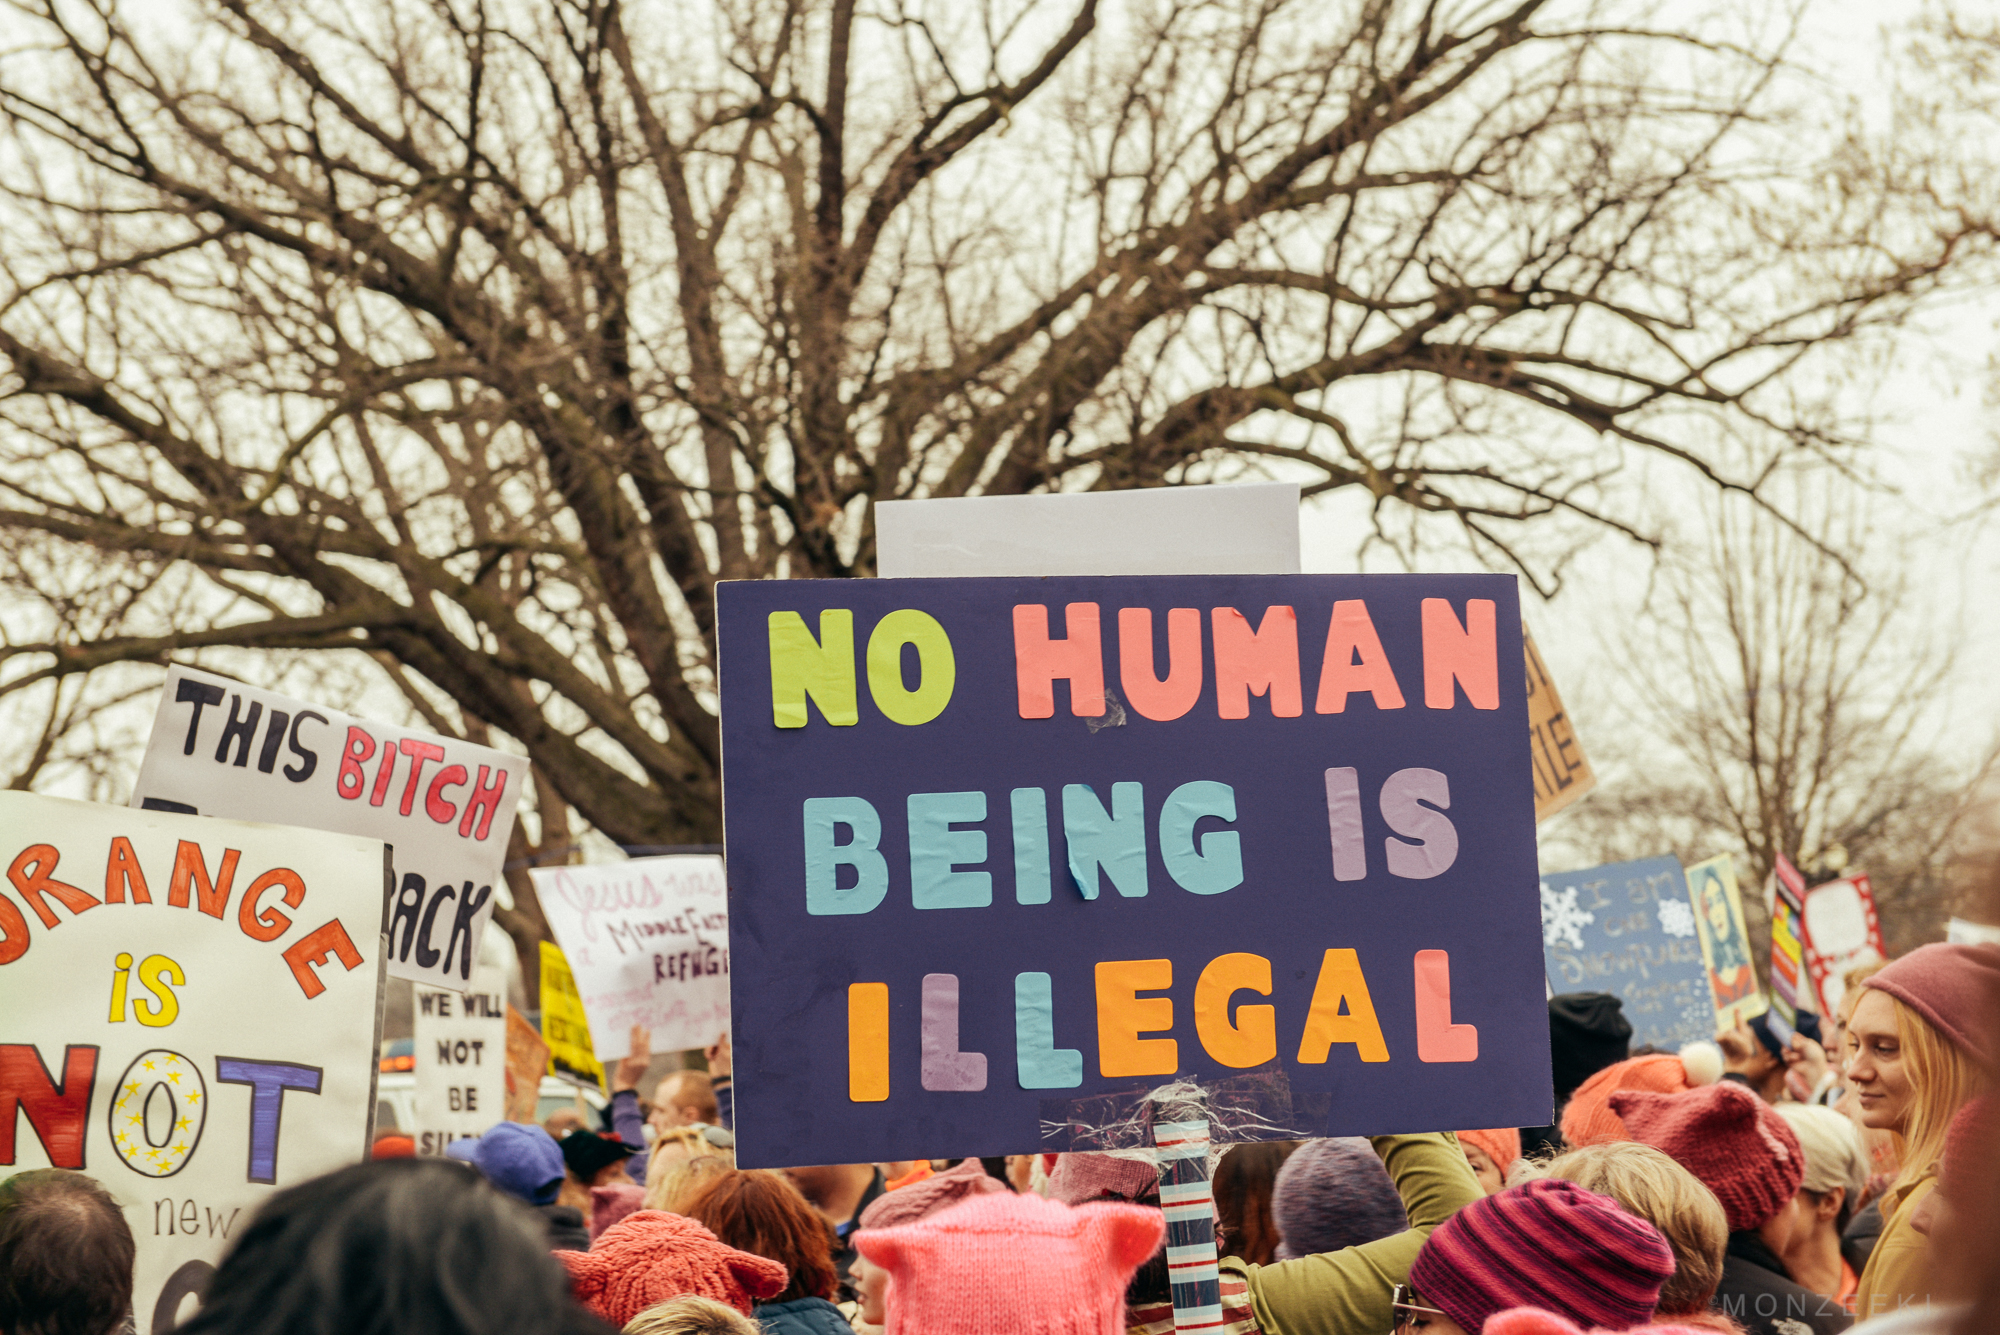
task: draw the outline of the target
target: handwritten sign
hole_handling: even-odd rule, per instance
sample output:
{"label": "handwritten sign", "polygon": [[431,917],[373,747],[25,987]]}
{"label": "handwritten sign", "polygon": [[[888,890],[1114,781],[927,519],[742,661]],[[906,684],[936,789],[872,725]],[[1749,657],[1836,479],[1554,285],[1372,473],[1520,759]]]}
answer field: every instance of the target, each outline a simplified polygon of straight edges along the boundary
{"label": "handwritten sign", "polygon": [[1526,670],[1531,760],[1535,797],[1535,815],[1538,823],[1568,806],[1596,787],[1595,775],[1576,738],[1568,713],[1530,634],[1522,628]]}
{"label": "handwritten sign", "polygon": [[465,990],[489,919],[527,761],[463,741],[388,726],[216,676],[174,666],[167,676],[131,804],[135,808],[278,822],[378,839],[392,846],[396,879],[389,925],[389,974],[437,987]]}
{"label": "handwritten sign", "polygon": [[1667,856],[1545,876],[1541,884],[1544,942],[1552,992],[1605,991],[1620,996],[1636,1044],[1651,1044],[1667,1049],[1714,1036],[1714,1013],[1688,883],[1676,858]]}
{"label": "handwritten sign", "polygon": [[628,1054],[630,1028],[636,1024],[650,1028],[655,1051],[676,1051],[711,1045],[729,1025],[727,891],[721,858],[713,856],[663,856],[598,866],[541,868],[530,871],[545,916],[573,973],[591,1031],[601,1037],[596,1054],[600,1061],[614,1061]]}
{"label": "handwritten sign", "polygon": [[1708,975],[1718,1032],[1731,1029],[1765,1011],[1768,1007],[1755,971],[1732,858],[1726,854],[1690,866],[1686,873]]}
{"label": "handwritten sign", "polygon": [[1853,968],[1888,958],[1869,879],[1865,874],[1854,873],[1812,888],[1806,896],[1803,915],[1807,962],[1822,1016],[1838,1016],[1845,992],[1844,975]]}
{"label": "handwritten sign", "polygon": [[81,1171],[99,1180],[122,1206],[137,1245],[134,1299],[138,1330],[165,1332],[204,1288],[219,1257],[270,1193],[365,1157],[372,1125],[384,864],[382,843],[345,835],[129,809],[0,792],[0,854],[7,866],[0,910],[0,1177],[46,1166]]}
{"label": "handwritten sign", "polygon": [[1519,611],[1512,577],[1237,575],[723,583],[718,593],[739,1160],[748,1166],[1034,1151],[1101,1101],[1184,1077],[1210,1084],[1250,1078],[1290,1099],[1289,1121],[1260,1134],[1291,1136],[1546,1122],[1550,1109],[1542,967]]}
{"label": "handwritten sign", "polygon": [[521,1013],[510,1006],[506,1013],[506,1120],[518,1122],[536,1122],[540,1082],[550,1063],[550,1050],[539,1032]]}
{"label": "handwritten sign", "polygon": [[549,1073],[602,1087],[604,1070],[595,1053],[587,1017],[573,973],[559,947],[550,941],[540,942],[540,967],[541,1034],[549,1053]]}
{"label": "handwritten sign", "polygon": [[419,1155],[441,1155],[453,1139],[478,1136],[504,1116],[506,1106],[507,1018],[504,977],[497,969],[476,969],[471,990],[463,993],[421,987],[414,989],[413,1059],[416,1151]]}

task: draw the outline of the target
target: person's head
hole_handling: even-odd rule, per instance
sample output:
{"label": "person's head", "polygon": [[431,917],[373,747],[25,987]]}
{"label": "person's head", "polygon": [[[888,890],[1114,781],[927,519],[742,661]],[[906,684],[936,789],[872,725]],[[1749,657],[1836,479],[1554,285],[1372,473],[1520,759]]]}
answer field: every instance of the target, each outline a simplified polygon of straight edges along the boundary
{"label": "person's head", "polygon": [[683,1295],[644,1309],[624,1326],[621,1335],[762,1335],[762,1327],[759,1323],[714,1300],[696,1295]]}
{"label": "person's head", "polygon": [[1713,1193],[1680,1164],[1658,1149],[1633,1142],[1617,1142],[1566,1151],[1547,1163],[1542,1175],[1567,1181],[1615,1201],[1626,1210],[1656,1226],[1674,1253],[1675,1269],[1661,1289],[1657,1311],[1663,1316],[1694,1314],[1706,1311],[1720,1282],[1729,1231],[1725,1213]]}
{"label": "person's head", "polygon": [[453,1165],[422,1158],[358,1164],[277,1192],[258,1210],[218,1266],[196,1315],[176,1335],[344,1335],[357,1331],[490,1335],[542,1335],[554,1331],[582,1332],[590,1326],[570,1301],[563,1269],[548,1253],[545,1224],[533,1214]]}
{"label": "person's head", "polygon": [[1936,944],[1919,947],[1866,980],[1848,1027],[1848,1082],[1858,1095],[1863,1125],[1899,1135],[1903,1181],[1912,1181],[1929,1171],[1941,1157],[1951,1118],[1988,1083],[1980,1068],[1993,1069],[1997,1042],[1990,1018],[2000,1007],[2000,946]]}
{"label": "person's head", "polygon": [[555,1140],[559,1143],[573,1131],[588,1129],[589,1123],[582,1113],[574,1107],[564,1107],[557,1110],[542,1122],[543,1129]]}
{"label": "person's head", "polygon": [[12,1335],[106,1335],[121,1325],[132,1302],[135,1243],[119,1206],[99,1182],[80,1172],[43,1168],[16,1174],[0,1182],[0,1330]]}
{"label": "person's head", "polygon": [[1653,1317],[1663,1284],[1674,1272],[1676,1256],[1657,1228],[1623,1209],[1616,1201],[1565,1181],[1546,1179],[1527,1182],[1468,1204],[1431,1233],[1408,1273],[1413,1304],[1443,1314],[1418,1326],[1428,1335],[1478,1335],[1489,1316],[1518,1307],[1535,1307],[1589,1325],[1625,1330]]}
{"label": "person's head", "polygon": [[626,1166],[634,1150],[616,1138],[579,1128],[562,1139],[559,1147],[566,1171],[572,1180],[585,1189],[621,1182],[631,1182]]}
{"label": "person's head", "polygon": [[1700,1042],[1686,1045],[1676,1054],[1654,1053],[1635,1057],[1607,1066],[1582,1084],[1564,1107],[1559,1123],[1563,1138],[1570,1146],[1582,1146],[1632,1138],[1610,1106],[1611,1095],[1621,1091],[1634,1090],[1673,1093],[1715,1084],[1724,1072],[1721,1052],[1714,1043]]}
{"label": "person's head", "polygon": [[1559,993],[1548,999],[1553,1094],[1557,1104],[1563,1103],[1583,1082],[1603,1068],[1627,1058],[1633,1029],[1622,1013],[1622,998],[1607,992]]}
{"label": "person's head", "polygon": [[565,1179],[566,1167],[560,1148],[539,1125],[502,1121],[475,1140],[453,1142],[447,1153],[473,1165],[496,1189],[525,1203],[539,1206],[553,1203]]}
{"label": "person's head", "polygon": [[1849,1118],[1829,1108],[1788,1102],[1777,1105],[1775,1110],[1791,1126],[1801,1145],[1805,1160],[1804,1178],[1792,1204],[1792,1230],[1795,1237],[1842,1232],[1851,1218],[1868,1176],[1866,1157],[1857,1128]]}
{"label": "person's head", "polygon": [[1979,1249],[1971,1241],[2000,1217],[2000,1192],[1996,1192],[1994,1161],[2000,1154],[2000,1096],[1989,1094],[1969,1102],[1954,1119],[1948,1131],[1936,1188],[1920,1201],[1910,1220],[1914,1229],[1936,1242],[1931,1251],[1937,1293],[1950,1298],[1969,1297],[1977,1287]]}
{"label": "person's head", "polygon": [[[977,1196],[1008,1192],[1008,1185],[992,1177],[980,1159],[967,1159],[932,1177],[877,1197],[862,1213],[858,1222],[861,1229],[880,1229],[913,1223]],[[861,1321],[878,1328],[884,1324],[888,1271],[858,1255],[849,1270],[861,1310]]]}
{"label": "person's head", "polygon": [[1515,1161],[1521,1157],[1520,1130],[1513,1128],[1458,1131],[1457,1137],[1469,1164],[1484,1191],[1490,1195],[1504,1189],[1506,1176]]}
{"label": "person's head", "polygon": [[690,1123],[656,1130],[648,1165],[648,1181],[657,1172],[666,1172],[676,1165],[705,1157],[718,1157],[734,1168],[734,1135],[722,1127],[704,1123]]}
{"label": "person's head", "polygon": [[1108,1202],[1072,1207],[1051,1200],[1005,1192],[981,1195],[908,1225],[856,1232],[853,1242],[863,1257],[887,1273],[884,1335],[984,1335],[998,1326],[1045,1335],[1124,1335],[1127,1285],[1136,1268],[1159,1248],[1165,1231],[1164,1214],[1156,1208]]}
{"label": "person's head", "polygon": [[649,1168],[642,1208],[683,1214],[688,1201],[716,1179],[734,1171],[732,1159],[714,1155],[704,1155],[693,1159],[679,1158],[655,1159]]}
{"label": "person's head", "polygon": [[707,1227],[726,1245],[780,1263],[789,1274],[789,1285],[773,1300],[789,1301],[804,1297],[833,1298],[838,1277],[832,1256],[834,1239],[825,1221],[783,1174],[772,1170],[732,1171],[719,1176],[686,1203],[683,1214]]}
{"label": "person's head", "polygon": [[757,1303],[770,1301],[787,1287],[787,1270],[774,1261],[727,1246],[702,1224],[675,1214],[643,1209],[614,1223],[594,1240],[588,1252],[559,1251],[555,1257],[569,1270],[573,1296],[600,1318],[621,1329],[643,1310],[678,1296],[693,1294],[718,1301],[748,1317]]}
{"label": "person's head", "polygon": [[1846,1059],[1846,1035],[1848,1024],[1863,992],[1863,984],[1886,966],[1887,961],[1877,960],[1849,968],[1840,977],[1841,994],[1835,1007],[1831,1030],[1827,1037],[1826,1050],[1831,1061],[1844,1080]]}
{"label": "person's head", "polygon": [[1790,1204],[1804,1177],[1804,1154],[1790,1126],[1767,1104],[1740,1084],[1725,1083],[1677,1094],[1625,1091],[1612,1096],[1611,1105],[1635,1140],[1664,1151],[1716,1195],[1732,1232],[1756,1231],[1773,1251],[1782,1252],[1789,1240]]}
{"label": "person's head", "polygon": [[699,1123],[715,1123],[718,1119],[719,1106],[713,1090],[712,1080],[708,1072],[689,1069],[672,1072],[660,1080],[656,1086],[649,1120],[658,1133],[671,1127]]}
{"label": "person's head", "polygon": [[612,1225],[640,1209],[645,1208],[643,1190],[628,1181],[597,1186],[590,1190],[590,1209],[587,1214],[588,1233],[593,1240]]}
{"label": "person's head", "polygon": [[1307,1140],[1280,1168],[1273,1188],[1273,1218],[1281,1236],[1277,1258],[1288,1259],[1332,1251],[1377,1240],[1409,1229],[1406,1209],[1387,1172],[1367,1140],[1343,1137]]}
{"label": "person's head", "polygon": [[1294,1141],[1266,1141],[1235,1145],[1224,1154],[1214,1170],[1212,1187],[1219,1239],[1224,1249],[1222,1254],[1260,1265],[1272,1262],[1281,1239],[1272,1208],[1276,1176],[1299,1143]]}

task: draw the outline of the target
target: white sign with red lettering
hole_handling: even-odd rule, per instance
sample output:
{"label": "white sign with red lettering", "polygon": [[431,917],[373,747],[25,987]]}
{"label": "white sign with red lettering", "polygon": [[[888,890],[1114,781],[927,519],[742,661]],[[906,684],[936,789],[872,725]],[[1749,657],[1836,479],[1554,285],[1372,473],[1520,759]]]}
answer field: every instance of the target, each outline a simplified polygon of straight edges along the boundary
{"label": "white sign with red lettering", "polygon": [[79,1171],[99,1181],[122,1208],[137,1245],[133,1308],[140,1335],[160,1335],[187,1315],[225,1250],[272,1193],[364,1158],[372,1125],[384,860],[382,842],[327,832],[193,817],[9,792],[0,797],[0,1178],[43,1167]]}
{"label": "white sign with red lettering", "polygon": [[528,761],[468,742],[386,725],[177,665],[167,676],[132,801],[132,807],[296,825],[377,839],[391,845],[395,884],[388,917],[390,975],[463,992],[470,989],[474,960],[492,910]]}
{"label": "white sign with red lettering", "polygon": [[730,1026],[727,890],[721,857],[711,855],[645,857],[608,865],[533,869],[530,874],[549,925],[574,974],[599,1059],[609,1064],[628,1054],[632,1025],[650,1027],[655,1053],[706,1047]]}

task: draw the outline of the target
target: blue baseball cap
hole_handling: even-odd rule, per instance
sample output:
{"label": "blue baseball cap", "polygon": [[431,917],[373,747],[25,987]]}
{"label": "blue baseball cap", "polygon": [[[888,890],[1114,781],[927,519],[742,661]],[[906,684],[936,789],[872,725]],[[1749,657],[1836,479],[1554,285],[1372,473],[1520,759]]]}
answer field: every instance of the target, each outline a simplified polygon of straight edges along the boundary
{"label": "blue baseball cap", "polygon": [[464,1155],[497,1190],[533,1205],[553,1204],[565,1175],[564,1161],[558,1143],[536,1124],[502,1121],[475,1140],[454,1142],[446,1148],[448,1153],[462,1143],[470,1147]]}

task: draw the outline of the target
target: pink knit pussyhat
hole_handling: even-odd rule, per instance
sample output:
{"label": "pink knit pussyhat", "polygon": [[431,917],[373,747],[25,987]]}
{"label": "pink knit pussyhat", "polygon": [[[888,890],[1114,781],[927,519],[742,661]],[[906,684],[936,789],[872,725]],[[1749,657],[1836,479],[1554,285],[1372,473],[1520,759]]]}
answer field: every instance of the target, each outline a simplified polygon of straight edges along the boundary
{"label": "pink knit pussyhat", "polygon": [[557,1251],[553,1254],[570,1271],[572,1295],[584,1306],[618,1329],[645,1308],[686,1293],[708,1297],[749,1316],[755,1303],[771,1299],[786,1288],[789,1276],[784,1265],[726,1246],[705,1226],[685,1217],[661,1211],[640,1210],[605,1228],[587,1252]]}
{"label": "pink knit pussyhat", "polygon": [[1013,1335],[1121,1335],[1125,1328],[1124,1290],[1135,1270],[1159,1248],[1166,1224],[1160,1209],[1108,1203],[1071,1207],[1030,1195],[984,1194],[908,1225],[857,1232],[853,1239],[861,1255],[888,1272],[885,1335],[988,1335],[1001,1328]]}

